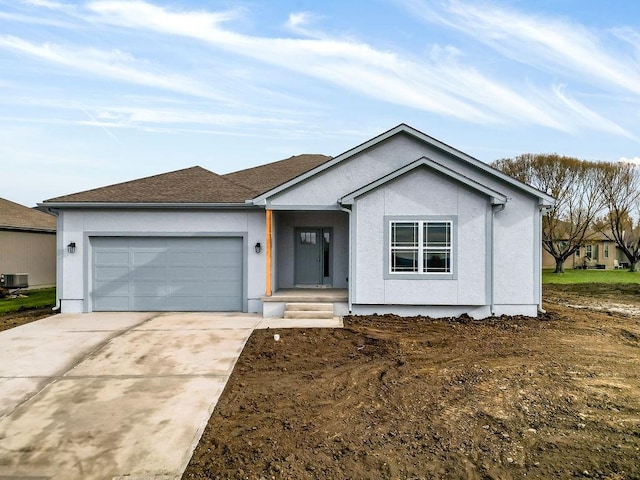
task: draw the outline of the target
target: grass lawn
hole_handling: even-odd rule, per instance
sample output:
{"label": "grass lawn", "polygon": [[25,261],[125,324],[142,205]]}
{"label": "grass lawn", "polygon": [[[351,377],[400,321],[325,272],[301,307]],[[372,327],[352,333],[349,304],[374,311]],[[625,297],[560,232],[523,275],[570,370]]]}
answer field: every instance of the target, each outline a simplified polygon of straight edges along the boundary
{"label": "grass lawn", "polygon": [[0,299],[0,314],[15,312],[23,310],[47,307],[52,307],[56,304],[55,295],[55,287],[42,289],[32,290],[22,292],[25,297],[13,298],[4,298]]}
{"label": "grass lawn", "polygon": [[543,273],[542,278],[543,284],[572,284],[595,283],[620,284],[640,284],[640,272],[630,272],[627,270],[599,270],[595,269],[589,270],[580,270],[566,269],[564,274],[557,274],[553,273],[553,269],[543,269]]}

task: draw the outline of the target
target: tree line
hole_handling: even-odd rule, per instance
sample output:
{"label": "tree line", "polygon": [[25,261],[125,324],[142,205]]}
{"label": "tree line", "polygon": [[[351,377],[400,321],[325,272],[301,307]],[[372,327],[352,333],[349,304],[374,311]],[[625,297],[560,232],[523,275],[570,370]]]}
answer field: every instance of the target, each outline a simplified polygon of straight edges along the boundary
{"label": "tree line", "polygon": [[594,233],[600,233],[615,244],[626,257],[631,271],[638,271],[640,260],[640,167],[631,163],[592,162],[555,154],[525,154],[512,158],[501,159],[492,163],[493,167],[556,198],[556,204],[544,213],[542,227],[543,247],[556,261],[555,273],[564,272],[564,262],[574,254]]}

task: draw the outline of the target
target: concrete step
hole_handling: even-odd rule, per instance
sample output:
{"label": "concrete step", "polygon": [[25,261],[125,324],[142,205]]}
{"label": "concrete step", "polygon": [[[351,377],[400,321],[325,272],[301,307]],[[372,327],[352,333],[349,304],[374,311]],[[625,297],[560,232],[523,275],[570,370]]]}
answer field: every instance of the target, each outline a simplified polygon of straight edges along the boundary
{"label": "concrete step", "polygon": [[320,311],[307,310],[299,311],[291,311],[285,310],[284,314],[284,318],[289,319],[332,319],[334,316],[333,311],[326,311],[328,310]]}
{"label": "concrete step", "polygon": [[322,303],[299,302],[295,303],[285,303],[285,311],[329,311],[333,312],[334,308],[333,303]]}

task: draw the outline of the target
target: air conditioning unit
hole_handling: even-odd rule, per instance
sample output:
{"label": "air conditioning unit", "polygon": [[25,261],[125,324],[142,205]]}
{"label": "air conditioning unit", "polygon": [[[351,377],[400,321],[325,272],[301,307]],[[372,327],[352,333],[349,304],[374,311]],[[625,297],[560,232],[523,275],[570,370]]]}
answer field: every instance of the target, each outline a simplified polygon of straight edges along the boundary
{"label": "air conditioning unit", "polygon": [[22,288],[28,288],[28,274],[24,273],[20,274],[0,274],[0,287],[9,289]]}

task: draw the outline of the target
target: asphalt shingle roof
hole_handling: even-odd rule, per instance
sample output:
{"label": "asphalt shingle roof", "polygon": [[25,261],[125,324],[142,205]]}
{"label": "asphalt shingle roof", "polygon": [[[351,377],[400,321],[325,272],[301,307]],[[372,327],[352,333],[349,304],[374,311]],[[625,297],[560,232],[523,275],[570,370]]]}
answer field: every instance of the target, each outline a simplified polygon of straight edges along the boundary
{"label": "asphalt shingle roof", "polygon": [[264,193],[297,177],[330,160],[332,157],[319,154],[302,154],[282,160],[259,166],[234,172],[224,175],[225,178],[249,187],[257,191],[258,195]]}
{"label": "asphalt shingle roof", "polygon": [[54,232],[56,231],[56,218],[52,215],[10,201],[0,197],[0,229],[9,229]]}
{"label": "asphalt shingle roof", "polygon": [[284,183],[332,159],[324,155],[304,154],[279,161],[223,175],[217,174],[198,166],[76,193],[46,200],[45,203],[196,203],[242,203]]}
{"label": "asphalt shingle roof", "polygon": [[161,174],[50,199],[44,203],[204,203],[242,203],[247,199],[253,198],[258,193],[249,188],[234,182],[201,167],[197,166]]}

